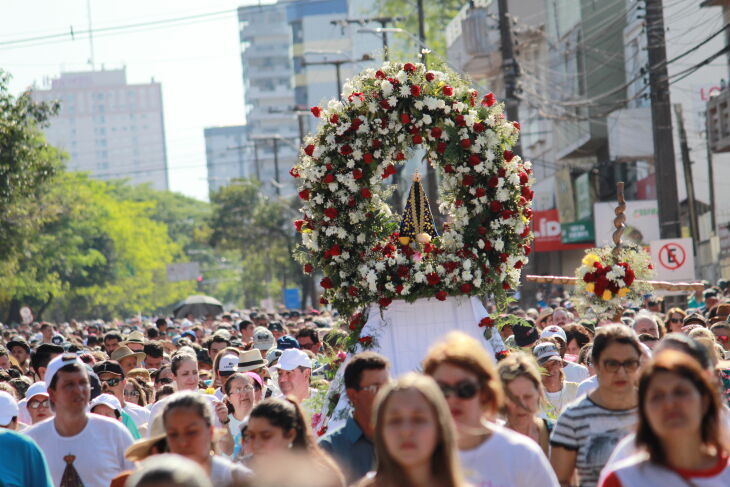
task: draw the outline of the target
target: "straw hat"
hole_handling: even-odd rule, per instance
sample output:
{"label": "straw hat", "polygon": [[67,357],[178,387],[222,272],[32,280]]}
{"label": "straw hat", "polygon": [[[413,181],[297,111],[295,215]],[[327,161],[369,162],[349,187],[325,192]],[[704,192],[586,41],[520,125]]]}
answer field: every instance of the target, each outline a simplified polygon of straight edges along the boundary
{"label": "straw hat", "polygon": [[124,457],[131,461],[140,461],[150,456],[153,446],[162,440],[166,438],[166,433],[164,427],[162,413],[155,416],[150,425],[149,438],[135,442],[129,447],[127,449]]}

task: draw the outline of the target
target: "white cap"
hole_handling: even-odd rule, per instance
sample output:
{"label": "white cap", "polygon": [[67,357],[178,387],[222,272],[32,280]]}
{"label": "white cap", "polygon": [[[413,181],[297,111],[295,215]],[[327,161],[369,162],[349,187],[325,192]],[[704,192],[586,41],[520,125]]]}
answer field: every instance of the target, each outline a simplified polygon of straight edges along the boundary
{"label": "white cap", "polygon": [[64,353],[51,360],[46,370],[45,377],[44,376],[46,387],[48,388],[57,372],[63,367],[67,365],[77,363],[82,369],[86,370],[84,362],[79,359],[77,355]]}
{"label": "white cap", "polygon": [[560,337],[564,343],[567,343],[567,336],[564,330],[560,327],[556,325],[550,325],[543,330],[540,336],[542,338],[547,338],[551,337],[556,336]]}
{"label": "white cap", "polygon": [[550,360],[562,360],[560,356],[559,352],[555,344],[549,342],[545,342],[537,345],[533,348],[533,353],[537,360],[539,365],[543,365],[545,363]]}
{"label": "white cap", "polygon": [[312,364],[310,359],[306,353],[298,349],[293,348],[291,349],[284,350],[278,360],[278,363],[272,367],[272,368],[290,371],[298,367],[312,368]]}
{"label": "white cap", "polygon": [[237,371],[238,367],[239,359],[238,355],[233,355],[229,353],[221,357],[219,362],[218,373],[232,373]]}
{"label": "white cap", "polygon": [[10,424],[13,418],[19,416],[19,409],[16,400],[12,395],[5,391],[0,391],[0,426],[6,426]]}
{"label": "white cap", "polygon": [[42,395],[43,396],[48,397],[47,388],[45,382],[36,382],[27,389],[25,397],[29,400],[38,395]]}
{"label": "white cap", "polygon": [[99,405],[105,405],[112,409],[117,411],[121,414],[122,409],[120,401],[113,395],[107,393],[103,393],[98,396],[91,401],[89,405],[89,410],[93,410],[93,408]]}

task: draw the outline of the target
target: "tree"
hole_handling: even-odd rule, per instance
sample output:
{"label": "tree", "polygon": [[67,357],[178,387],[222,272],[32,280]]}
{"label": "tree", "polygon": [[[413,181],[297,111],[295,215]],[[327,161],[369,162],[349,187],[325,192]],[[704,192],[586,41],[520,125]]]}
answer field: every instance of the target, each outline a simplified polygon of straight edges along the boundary
{"label": "tree", "polygon": [[[426,44],[430,49],[446,60],[446,44],[445,33],[447,24],[454,18],[466,2],[462,0],[423,0],[424,11]],[[396,27],[403,29],[416,37],[419,33],[418,18],[415,0],[376,0],[375,7],[381,16],[405,17],[404,21],[397,23]],[[401,45],[409,46],[401,53],[397,47],[394,53],[397,57],[410,61],[414,60],[413,40],[409,40],[404,44],[396,42],[396,46]],[[408,15],[404,15],[407,11]]]}

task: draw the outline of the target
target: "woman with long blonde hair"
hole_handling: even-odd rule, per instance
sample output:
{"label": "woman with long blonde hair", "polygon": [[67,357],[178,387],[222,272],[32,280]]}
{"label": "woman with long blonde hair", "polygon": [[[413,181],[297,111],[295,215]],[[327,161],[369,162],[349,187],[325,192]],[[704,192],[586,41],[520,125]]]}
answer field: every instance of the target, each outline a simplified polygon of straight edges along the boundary
{"label": "woman with long blonde hair", "polygon": [[459,463],[453,424],[448,406],[437,385],[431,378],[415,373],[409,373],[383,387],[376,397],[374,411],[376,463],[376,470],[359,483],[360,487],[460,487],[468,485],[463,480]]}

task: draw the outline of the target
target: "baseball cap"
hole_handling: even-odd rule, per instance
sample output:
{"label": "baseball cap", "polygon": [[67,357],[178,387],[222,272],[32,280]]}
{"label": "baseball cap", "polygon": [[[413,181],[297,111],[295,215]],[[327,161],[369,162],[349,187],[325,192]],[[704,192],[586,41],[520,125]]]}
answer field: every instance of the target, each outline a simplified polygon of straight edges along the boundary
{"label": "baseball cap", "polygon": [[545,328],[542,332],[539,338],[547,338],[556,336],[562,339],[564,343],[567,343],[567,337],[565,331],[560,327],[556,325],[552,325]]}
{"label": "baseball cap", "polygon": [[271,321],[268,326],[268,330],[272,331],[279,331],[283,332],[284,330],[283,326],[280,322],[276,321]]}
{"label": "baseball cap", "polygon": [[285,350],[293,348],[299,349],[301,348],[297,340],[291,336],[287,335],[281,337],[276,341],[278,349]]}
{"label": "baseball cap", "polygon": [[312,368],[312,364],[310,359],[305,352],[294,348],[284,350],[279,358],[278,363],[272,367],[272,368],[290,371],[298,367]]}
{"label": "baseball cap", "polygon": [[533,353],[537,360],[539,365],[542,365],[551,360],[562,360],[558,350],[554,343],[545,342],[539,344],[533,349]]}
{"label": "baseball cap", "polygon": [[540,336],[536,326],[529,326],[528,324],[520,323],[513,324],[513,332],[515,344],[519,347],[526,347],[532,344],[538,340]]}
{"label": "baseball cap", "polygon": [[254,332],[253,339],[253,347],[263,351],[268,350],[276,346],[276,342],[273,335],[271,331],[266,328],[262,327],[256,327]]}
{"label": "baseball cap", "polygon": [[227,376],[231,375],[237,371],[238,367],[239,359],[238,355],[227,354],[222,356],[219,362],[219,366],[218,371],[221,376]]}
{"label": "baseball cap", "polygon": [[84,362],[82,362],[78,356],[74,354],[65,353],[56,357],[50,361],[46,370],[45,377],[44,376],[46,387],[48,388],[52,382],[53,378],[57,374],[59,370],[67,365],[73,364],[77,364],[86,371]]}
{"label": "baseball cap", "polygon": [[89,411],[93,410],[96,406],[101,405],[105,405],[112,409],[116,411],[121,415],[122,408],[120,402],[114,395],[106,393],[102,393],[91,401],[89,405]]}
{"label": "baseball cap", "polygon": [[29,400],[36,396],[40,395],[48,397],[47,388],[45,382],[36,382],[31,385],[27,390],[25,396],[26,399]]}
{"label": "baseball cap", "polygon": [[0,425],[3,426],[10,424],[13,418],[18,416],[19,410],[17,403],[12,395],[5,391],[0,391]]}
{"label": "baseball cap", "polygon": [[99,375],[103,373],[109,373],[117,375],[124,377],[124,373],[122,368],[118,362],[113,360],[105,360],[97,363],[93,366],[93,370],[95,374]]}
{"label": "baseball cap", "polygon": [[268,352],[266,356],[266,361],[270,364],[274,363],[275,362],[279,359],[283,352],[284,351],[276,348],[271,348]]}

